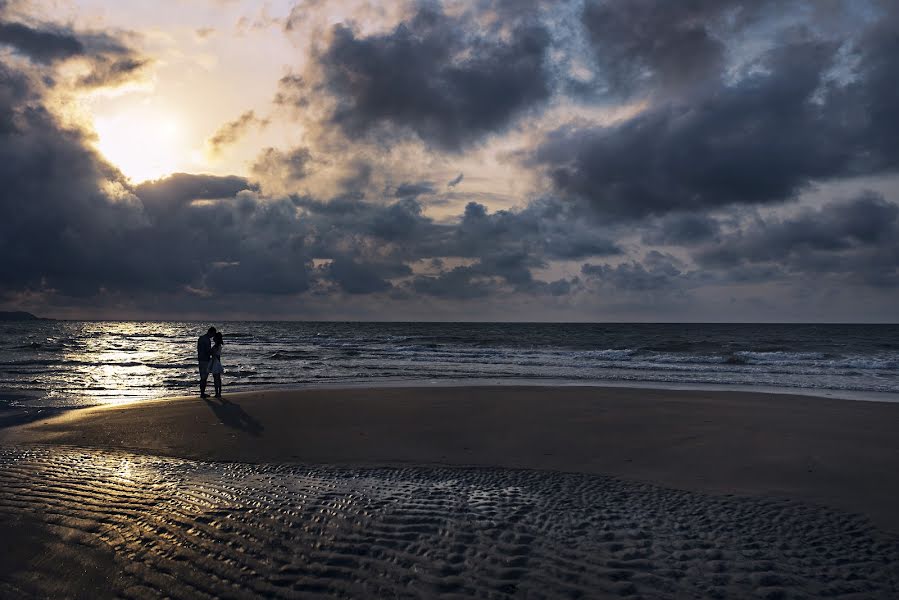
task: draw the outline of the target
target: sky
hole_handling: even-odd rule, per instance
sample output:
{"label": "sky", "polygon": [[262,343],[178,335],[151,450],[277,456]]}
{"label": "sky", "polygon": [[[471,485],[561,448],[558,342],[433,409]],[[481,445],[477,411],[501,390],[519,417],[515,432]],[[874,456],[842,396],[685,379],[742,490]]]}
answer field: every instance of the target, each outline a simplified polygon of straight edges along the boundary
{"label": "sky", "polygon": [[238,0],[0,0],[0,306],[58,318],[734,322],[896,322],[899,318],[899,6],[894,0],[439,0],[424,1],[304,0],[253,2]]}

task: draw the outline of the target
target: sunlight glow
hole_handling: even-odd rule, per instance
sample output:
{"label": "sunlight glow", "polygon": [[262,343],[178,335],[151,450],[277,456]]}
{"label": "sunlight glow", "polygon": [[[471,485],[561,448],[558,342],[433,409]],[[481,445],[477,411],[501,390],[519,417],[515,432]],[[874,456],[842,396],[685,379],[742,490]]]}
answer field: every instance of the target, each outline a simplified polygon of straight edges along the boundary
{"label": "sunlight glow", "polygon": [[181,170],[187,170],[191,162],[191,150],[187,145],[184,138],[183,126],[177,115],[146,105],[140,105],[112,116],[97,116],[94,121],[94,127],[98,137],[96,147],[101,154],[135,183],[159,178]]}
{"label": "sunlight glow", "polygon": [[[184,377],[188,381],[193,381],[193,369],[180,369],[178,365],[192,366],[192,362],[185,361],[185,357],[192,357],[190,344],[163,343],[171,329],[158,324],[129,322],[91,322],[79,326],[78,335],[83,336],[83,343],[67,347],[62,353],[63,359],[78,367],[66,372],[54,394],[60,403],[123,404],[142,399],[170,394],[172,375],[158,365],[175,365],[178,372],[174,379]],[[128,477],[127,473],[121,472],[121,477]],[[147,390],[153,390],[148,396]]]}

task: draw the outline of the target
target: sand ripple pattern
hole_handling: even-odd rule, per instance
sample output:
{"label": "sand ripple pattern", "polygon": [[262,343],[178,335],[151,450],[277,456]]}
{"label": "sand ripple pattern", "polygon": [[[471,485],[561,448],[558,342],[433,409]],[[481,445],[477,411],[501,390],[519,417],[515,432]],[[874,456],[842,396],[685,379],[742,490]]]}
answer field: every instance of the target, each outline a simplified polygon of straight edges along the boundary
{"label": "sand ripple pattern", "polygon": [[709,496],[596,476],[508,470],[444,468],[393,468],[363,469],[208,463],[68,448],[0,448],[0,530],[16,545],[0,551],[0,594],[3,598],[61,596],[141,598],[268,597],[480,597],[577,598],[602,597],[677,598],[899,598],[899,544],[858,517],[792,502]]}

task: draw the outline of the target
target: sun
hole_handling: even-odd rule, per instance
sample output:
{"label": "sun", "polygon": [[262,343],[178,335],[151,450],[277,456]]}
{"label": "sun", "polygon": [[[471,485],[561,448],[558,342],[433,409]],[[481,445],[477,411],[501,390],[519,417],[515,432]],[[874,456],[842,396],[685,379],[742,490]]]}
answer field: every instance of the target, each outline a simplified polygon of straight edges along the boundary
{"label": "sun", "polygon": [[134,183],[157,179],[185,169],[189,163],[191,152],[185,141],[183,122],[177,114],[152,107],[139,105],[111,115],[99,115],[94,117],[94,127],[97,137],[95,144],[98,151],[112,164],[118,168]]}

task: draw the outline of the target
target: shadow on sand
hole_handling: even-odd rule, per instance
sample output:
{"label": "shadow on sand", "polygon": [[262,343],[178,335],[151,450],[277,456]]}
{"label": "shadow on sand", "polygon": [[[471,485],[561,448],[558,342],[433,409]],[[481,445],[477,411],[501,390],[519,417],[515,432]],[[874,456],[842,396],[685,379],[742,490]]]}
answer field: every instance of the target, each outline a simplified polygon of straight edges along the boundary
{"label": "shadow on sand", "polygon": [[248,433],[254,436],[260,436],[264,428],[261,423],[243,410],[240,405],[229,401],[223,398],[213,399],[208,398],[204,400],[222,424]]}

